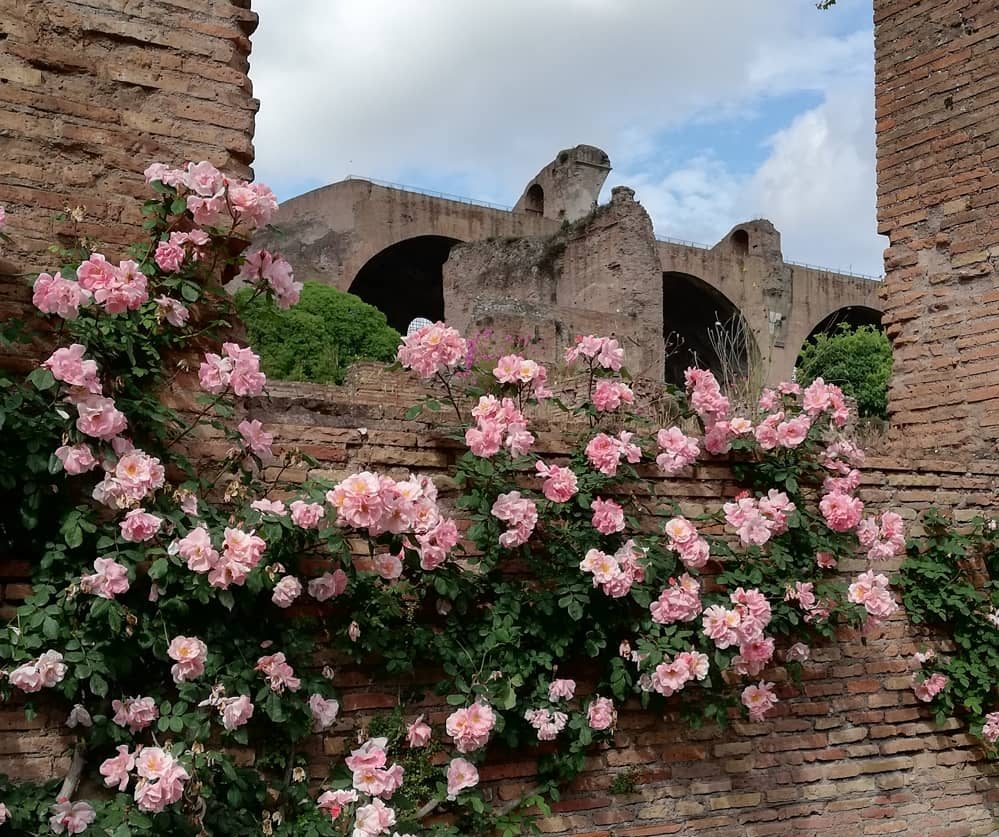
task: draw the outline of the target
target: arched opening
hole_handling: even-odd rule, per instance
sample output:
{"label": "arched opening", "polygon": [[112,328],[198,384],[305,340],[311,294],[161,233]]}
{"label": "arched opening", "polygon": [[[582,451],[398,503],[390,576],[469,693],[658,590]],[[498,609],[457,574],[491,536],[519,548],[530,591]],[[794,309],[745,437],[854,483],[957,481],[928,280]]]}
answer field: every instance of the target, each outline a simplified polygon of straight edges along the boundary
{"label": "arched opening", "polygon": [[745,255],[749,253],[749,235],[747,231],[742,229],[737,229],[730,235],[730,240],[736,252]]}
{"label": "arched opening", "polygon": [[807,339],[810,339],[821,333],[832,333],[839,330],[841,325],[845,324],[851,329],[855,329],[861,326],[872,326],[881,329],[882,312],[866,306],[846,306],[831,313],[818,323],[810,332]]}
{"label": "arched opening", "polygon": [[525,203],[524,208],[526,212],[544,215],[544,191],[540,184],[534,183],[528,189],[525,196]]}
{"label": "arched opening", "polygon": [[408,324],[415,318],[422,316],[433,321],[442,320],[444,315],[443,267],[452,248],[459,240],[443,236],[427,235],[403,240],[386,248],[370,259],[357,274],[348,291],[381,310],[392,327],[405,335]]}
{"label": "arched opening", "polygon": [[741,313],[724,295],[702,280],[692,275],[672,271],[663,273],[663,305],[664,317],[663,334],[666,347],[665,380],[682,387],[686,368],[693,366],[710,369],[722,383],[736,384],[748,375],[751,357],[756,351],[755,341]]}

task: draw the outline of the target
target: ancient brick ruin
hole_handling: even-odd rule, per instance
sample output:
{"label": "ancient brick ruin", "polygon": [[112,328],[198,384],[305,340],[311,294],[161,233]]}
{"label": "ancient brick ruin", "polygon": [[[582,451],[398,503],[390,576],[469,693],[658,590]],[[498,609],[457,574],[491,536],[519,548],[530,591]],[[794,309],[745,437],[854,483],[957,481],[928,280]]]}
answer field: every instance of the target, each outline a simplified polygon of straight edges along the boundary
{"label": "ancient brick ruin", "polygon": [[[881,229],[892,238],[887,263],[885,319],[897,347],[892,419],[902,445],[872,458],[860,495],[872,508],[899,506],[910,521],[932,503],[966,518],[999,502],[997,367],[999,202],[999,66],[999,9],[985,0],[875,0]],[[801,693],[787,699],[775,720],[721,735],[628,709],[613,746],[594,751],[585,772],[543,826],[545,833],[598,837],[891,834],[940,837],[988,834],[994,827],[999,790],[995,770],[956,720],[937,728],[910,691],[910,658],[921,639],[900,615],[873,637],[852,636],[816,652]],[[149,158],[207,158],[241,174],[251,162],[254,104],[244,70],[254,18],[246,3],[223,0],[146,0],[133,4],[54,0],[0,1],[0,203],[7,206],[16,249],[0,258],[0,318],[22,311],[28,287],[25,275],[45,264],[44,248],[53,234],[73,228],[49,216],[67,206],[87,205],[83,232],[105,242],[110,257],[134,231],[141,170]],[[588,324],[590,270],[605,270],[618,238],[645,270],[724,278],[723,291],[746,313],[734,290],[744,269],[769,280],[761,292],[778,299],[787,279],[796,301],[809,292],[809,274],[773,260],[773,228],[741,225],[714,248],[699,251],[634,235],[646,222],[631,195],[621,191],[605,211],[582,223],[594,229],[546,255],[533,236],[547,242],[561,224],[543,213],[496,214],[358,181],[333,185],[357,203],[353,222],[375,236],[386,218],[439,216],[444,235],[470,242],[500,235],[519,241],[467,245],[447,270],[447,282],[458,282],[461,261],[479,266],[472,278],[501,274],[506,263],[550,264],[561,280],[536,276],[537,306],[530,314],[543,322],[552,282],[580,328]],[[418,390],[414,382],[362,365],[343,388],[274,383],[271,402],[253,407],[285,446],[303,446],[333,478],[356,468],[443,473],[457,452],[432,426],[402,419]],[[24,779],[64,774],[69,760],[61,707],[28,722],[18,707],[0,709],[0,771]],[[342,686],[347,720],[331,735],[313,741],[313,772],[318,777],[348,743],[351,722],[395,700],[363,671],[344,671]],[[661,490],[691,509],[736,489],[725,462],[705,462],[684,479],[661,480]],[[349,237],[333,237],[298,266],[328,266],[332,277],[354,276],[379,249],[365,255]],[[522,757],[492,764],[481,773],[503,799],[529,786],[534,764]],[[25,596],[31,556],[3,556],[2,614]],[[644,308],[663,300],[630,296],[620,315],[656,329]],[[538,434],[541,452],[564,451],[557,426]],[[611,793],[617,776],[628,776],[633,792]],[[435,233],[412,227],[401,238]],[[454,310],[473,322],[474,306]],[[792,345],[802,332],[788,331],[783,339]]]}

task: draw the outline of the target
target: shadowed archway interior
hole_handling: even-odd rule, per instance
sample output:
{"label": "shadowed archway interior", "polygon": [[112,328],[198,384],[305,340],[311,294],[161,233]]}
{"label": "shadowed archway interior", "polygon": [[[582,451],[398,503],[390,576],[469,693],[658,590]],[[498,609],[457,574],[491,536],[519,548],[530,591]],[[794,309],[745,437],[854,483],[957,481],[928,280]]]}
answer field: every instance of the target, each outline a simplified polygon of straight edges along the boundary
{"label": "shadowed archway interior", "polygon": [[383,311],[392,327],[404,334],[409,323],[416,317],[424,317],[432,321],[443,320],[444,314],[443,278],[442,270],[452,248],[459,240],[442,236],[426,235],[403,240],[386,248],[368,260],[355,277],[348,291]]}
{"label": "shadowed archway interior", "polygon": [[665,381],[682,387],[684,380],[684,371],[691,365],[709,369],[721,380],[745,373],[748,367],[750,349],[749,342],[753,339],[741,313],[724,295],[702,280],[689,274],[671,271],[663,273],[663,335],[666,346]]}
{"label": "shadowed archway interior", "polygon": [[882,312],[865,306],[848,306],[836,310],[819,322],[811,331],[807,339],[811,339],[821,333],[831,333],[837,330],[841,324],[846,324],[852,329],[867,325],[881,328]]}

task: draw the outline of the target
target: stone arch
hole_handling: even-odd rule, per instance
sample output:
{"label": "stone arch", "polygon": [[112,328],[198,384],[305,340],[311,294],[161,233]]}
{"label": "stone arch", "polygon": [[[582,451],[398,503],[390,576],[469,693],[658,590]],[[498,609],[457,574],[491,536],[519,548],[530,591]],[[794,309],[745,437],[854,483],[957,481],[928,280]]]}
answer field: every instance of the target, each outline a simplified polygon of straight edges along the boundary
{"label": "stone arch", "polygon": [[355,276],[348,291],[380,309],[386,316],[390,325],[404,334],[410,321],[419,315],[434,321],[444,318],[443,267],[453,246],[460,243],[459,239],[437,235],[422,235],[401,240],[386,247],[367,260]]}
{"label": "stone arch", "polygon": [[837,329],[839,325],[845,323],[854,328],[866,325],[871,325],[881,328],[882,312],[872,307],[861,305],[851,305],[836,309],[824,317],[812,328],[804,342],[821,333],[830,333]]}
{"label": "stone arch", "polygon": [[749,253],[749,243],[750,245],[749,233],[745,230],[740,228],[735,230],[730,237],[730,241],[734,250],[739,254],[746,255]]}
{"label": "stone arch", "polygon": [[540,184],[534,182],[527,190],[525,194],[524,210],[527,212],[542,215],[544,214],[544,190]]}
{"label": "stone arch", "polygon": [[663,335],[666,346],[665,377],[666,382],[682,386],[685,369],[694,365],[709,369],[721,380],[748,372],[751,356],[756,350],[755,339],[741,311],[720,291],[705,281],[693,275],[675,271],[663,272]]}

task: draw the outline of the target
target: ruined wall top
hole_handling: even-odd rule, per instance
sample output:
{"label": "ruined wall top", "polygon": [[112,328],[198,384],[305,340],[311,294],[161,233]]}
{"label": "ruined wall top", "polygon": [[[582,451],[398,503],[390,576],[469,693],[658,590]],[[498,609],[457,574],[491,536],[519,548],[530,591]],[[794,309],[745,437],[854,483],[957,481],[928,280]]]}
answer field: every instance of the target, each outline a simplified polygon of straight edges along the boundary
{"label": "ruined wall top", "polygon": [[514,208],[516,212],[534,213],[554,220],[572,222],[587,215],[595,206],[601,189],[611,169],[609,157],[606,152],[594,146],[578,145],[573,148],[563,150],[531,180]]}

